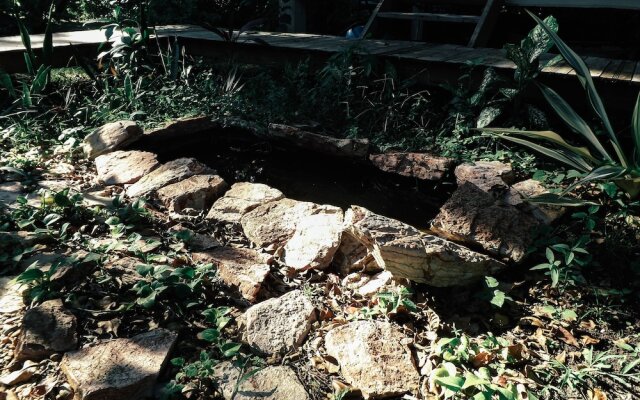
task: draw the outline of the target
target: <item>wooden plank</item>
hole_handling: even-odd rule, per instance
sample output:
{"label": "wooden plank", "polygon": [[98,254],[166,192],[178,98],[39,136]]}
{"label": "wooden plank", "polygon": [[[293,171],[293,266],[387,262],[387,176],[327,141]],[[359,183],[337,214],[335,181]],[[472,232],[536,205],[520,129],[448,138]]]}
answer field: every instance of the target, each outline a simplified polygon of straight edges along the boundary
{"label": "wooden plank", "polygon": [[623,60],[621,67],[618,69],[618,73],[615,75],[613,79],[621,81],[626,81],[628,82],[632,80],[636,65],[636,62],[632,61]]}
{"label": "wooden plank", "polygon": [[411,20],[418,20],[430,22],[464,23],[471,23],[475,24],[480,21],[480,17],[471,15],[442,14],[415,12],[378,12],[378,18]]}
{"label": "wooden plank", "polygon": [[619,67],[621,66],[622,62],[621,60],[611,60],[610,62],[604,70],[600,77],[602,79],[613,79],[614,76],[616,76]]}
{"label": "wooden plank", "polygon": [[470,39],[468,46],[471,47],[482,47],[486,46],[497,21],[502,1],[500,0],[487,0],[487,2],[480,17],[480,19]]}
{"label": "wooden plank", "polygon": [[599,78],[603,73],[609,64],[611,60],[605,58],[595,57],[586,57],[584,60],[586,64],[590,71],[592,77]]}
{"label": "wooden plank", "polygon": [[640,82],[640,62],[636,62],[636,67],[631,81],[634,82]]}

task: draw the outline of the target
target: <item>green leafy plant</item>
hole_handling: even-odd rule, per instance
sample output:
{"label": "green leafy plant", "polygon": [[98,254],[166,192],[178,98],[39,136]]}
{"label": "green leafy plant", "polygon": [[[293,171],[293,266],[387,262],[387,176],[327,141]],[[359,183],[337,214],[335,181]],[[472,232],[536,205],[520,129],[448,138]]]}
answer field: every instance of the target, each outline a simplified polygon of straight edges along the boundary
{"label": "green leafy plant", "polygon": [[545,254],[546,258],[546,262],[537,265],[531,268],[531,270],[544,270],[546,275],[550,277],[552,283],[552,287],[556,287],[561,282],[565,284],[570,283],[574,284],[584,282],[581,271],[581,267],[583,267],[591,261],[591,257],[586,247],[590,239],[586,236],[582,236],[574,243],[570,245],[562,243],[552,245],[546,248]]}
{"label": "green leafy plant", "polygon": [[[212,278],[215,270],[212,264],[199,265],[194,267],[188,267],[174,268],[169,266],[163,265],[154,266],[154,265],[143,264],[136,267],[136,271],[146,279],[136,283],[132,290],[136,293],[137,297],[136,304],[144,308],[153,308],[158,302],[171,300],[176,307],[180,307],[180,303],[186,301],[192,301],[185,304],[187,308],[198,305],[195,301],[200,295],[202,290],[203,282]],[[181,300],[178,303],[172,300]]]}
{"label": "green leafy plant", "polygon": [[400,287],[396,292],[382,292],[375,295],[376,303],[371,307],[364,307],[359,310],[359,315],[368,318],[372,318],[377,315],[389,316],[405,312],[417,312],[417,305],[411,300],[413,293],[410,288]]}
{"label": "green leafy plant", "polygon": [[[573,145],[558,133],[551,131],[527,131],[512,129],[486,128],[484,131],[503,139],[525,146],[583,173],[583,177],[563,191],[561,196],[568,193],[578,186],[593,182],[613,182],[628,194],[632,200],[640,194],[640,95],[632,117],[633,146],[630,152],[625,152],[607,114],[603,103],[595,88],[589,69],[581,58],[562,40],[552,28],[533,14],[529,13],[550,38],[565,60],[575,71],[578,79],[585,90],[589,104],[599,119],[609,143],[603,142],[596,133],[597,129],[592,128],[556,91],[542,84],[538,83],[544,97],[562,120],[585,140],[588,147],[578,147]],[[538,198],[539,201],[552,202],[559,197],[547,195]]]}

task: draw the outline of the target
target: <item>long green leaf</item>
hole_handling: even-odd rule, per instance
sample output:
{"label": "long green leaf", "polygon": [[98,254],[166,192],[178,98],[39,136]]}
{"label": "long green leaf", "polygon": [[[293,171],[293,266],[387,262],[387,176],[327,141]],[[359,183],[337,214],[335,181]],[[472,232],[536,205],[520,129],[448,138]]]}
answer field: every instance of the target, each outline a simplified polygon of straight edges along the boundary
{"label": "long green leaf", "polygon": [[[579,55],[572,50],[557,34],[538,17],[534,14],[527,10],[527,13],[542,27],[552,40],[566,61],[575,71],[580,82],[587,92],[588,97],[591,105],[600,118],[613,143],[617,146],[616,151],[621,149],[614,131],[607,114],[601,99],[596,90],[589,69]],[[620,153],[618,155],[622,164],[626,166],[628,164],[624,155]]]}
{"label": "long green leaf", "polygon": [[37,72],[37,73],[31,85],[30,90],[31,94],[40,94],[46,86],[48,82],[49,74],[51,67],[43,65],[41,65]]}
{"label": "long green leaf", "polygon": [[632,130],[633,138],[635,146],[635,166],[640,168],[640,95],[639,93],[633,114],[632,121]]}
{"label": "long green leaf", "polygon": [[568,193],[576,187],[580,185],[594,181],[601,180],[609,180],[621,177],[627,172],[627,169],[616,165],[605,165],[594,169],[588,174],[584,177],[575,183],[566,188],[562,193],[563,196]]}
{"label": "long green leaf", "polygon": [[17,23],[20,33],[21,39],[26,51],[25,60],[29,74],[34,75],[34,66],[36,62],[34,53],[32,49],[30,35],[26,27],[22,21],[17,17],[16,18]]}
{"label": "long green leaf", "polygon": [[42,59],[44,64],[48,66],[52,66],[53,56],[53,45],[52,22],[52,18],[54,7],[54,2],[52,2],[50,6],[44,35]]}
{"label": "long green leaf", "polygon": [[591,170],[590,166],[586,166],[570,155],[557,150],[553,150],[530,141],[523,139],[506,135],[497,135],[504,139],[528,147],[544,155],[578,170],[583,172],[587,172]]}
{"label": "long green leaf", "polygon": [[518,135],[530,138],[548,141],[565,149],[572,153],[574,153],[581,158],[583,158],[585,167],[590,167],[589,161],[595,163],[599,163],[597,159],[593,157],[587,148],[573,146],[568,143],[558,134],[552,131],[528,131],[503,128],[489,128],[482,130],[484,131],[498,133],[513,136]]}
{"label": "long green leaf", "polygon": [[558,115],[574,130],[581,135],[607,160],[612,160],[612,159],[600,142],[595,134],[590,127],[573,109],[559,94],[552,89],[542,84],[538,84],[545,98],[553,108]]}
{"label": "long green leaf", "polygon": [[11,77],[8,73],[1,69],[0,70],[0,86],[5,88],[9,92],[9,96],[13,98],[15,98],[16,94],[14,86]]}

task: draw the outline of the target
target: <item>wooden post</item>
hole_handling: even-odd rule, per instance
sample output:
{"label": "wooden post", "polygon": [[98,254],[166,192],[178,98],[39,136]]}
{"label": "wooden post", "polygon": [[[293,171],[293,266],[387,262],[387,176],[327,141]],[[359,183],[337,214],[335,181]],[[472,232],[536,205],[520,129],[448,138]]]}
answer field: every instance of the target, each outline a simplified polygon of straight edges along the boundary
{"label": "wooden post", "polygon": [[284,30],[287,32],[299,33],[306,32],[306,7],[305,0],[279,0],[280,8],[280,22]]}

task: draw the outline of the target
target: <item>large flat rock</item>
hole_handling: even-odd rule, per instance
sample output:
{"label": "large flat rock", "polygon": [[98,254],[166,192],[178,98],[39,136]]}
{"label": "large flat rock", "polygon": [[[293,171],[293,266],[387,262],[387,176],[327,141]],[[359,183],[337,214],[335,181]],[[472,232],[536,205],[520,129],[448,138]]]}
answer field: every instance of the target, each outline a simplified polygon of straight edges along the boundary
{"label": "large flat rock", "polygon": [[[318,218],[307,222],[307,229],[313,229],[313,226],[309,227],[309,223],[320,223],[325,225],[324,232],[333,236],[330,231],[334,228],[326,224],[332,225],[339,219],[342,212],[340,208],[327,205],[321,205],[286,198],[264,204],[245,214],[241,219],[241,225],[246,236],[259,247],[280,249],[295,235],[299,224],[305,219],[312,215],[327,214],[332,214],[324,219]],[[309,231],[305,233],[300,232],[298,241],[304,240],[303,234],[311,234]],[[335,237],[324,239],[325,242],[335,240]],[[295,260],[292,254],[290,259]]]}
{"label": "large flat rock", "polygon": [[415,366],[411,351],[404,342],[410,339],[401,332],[399,328],[389,322],[369,321],[352,322],[335,328],[329,331],[325,338],[325,346],[328,354],[338,361],[343,376],[355,389],[359,389],[365,398],[381,398],[399,396],[408,393],[417,393],[419,385],[420,376]]}
{"label": "large flat rock", "polygon": [[106,124],[86,136],[83,142],[83,149],[85,154],[88,158],[93,159],[100,155],[113,151],[118,150],[132,143],[140,138],[143,134],[143,130],[135,121],[119,121]]}
{"label": "large flat rock", "polygon": [[270,124],[268,133],[271,138],[291,146],[297,147],[332,156],[354,158],[364,159],[368,156],[369,144],[368,139],[357,139],[335,138],[310,132],[291,126],[279,124]]}
{"label": "large flat rock", "polygon": [[224,179],[217,175],[195,175],[178,182],[165,186],[157,191],[158,196],[166,208],[171,212],[180,213],[188,208],[193,209],[198,211],[209,210],[213,204],[224,192],[228,186]]}
{"label": "large flat rock", "polygon": [[492,255],[515,262],[519,262],[523,260],[540,224],[533,216],[511,205],[496,202],[493,196],[475,185],[470,183],[465,183],[457,189],[449,200],[445,203],[432,223],[432,229],[440,235],[453,240],[480,247]]}
{"label": "large flat rock", "polygon": [[190,177],[194,175],[204,174],[210,171],[207,166],[192,158],[181,158],[166,163],[155,169],[150,173],[142,178],[136,183],[127,188],[126,193],[131,198],[146,196],[162,188],[163,187]]}
{"label": "large flat rock", "polygon": [[241,371],[230,362],[224,362],[215,367],[214,375],[225,400],[253,400],[257,399],[268,400],[308,400],[310,397],[292,369],[286,366],[269,366],[260,370],[248,379],[240,383],[236,390],[236,386],[239,381]]}
{"label": "large flat rock", "polygon": [[325,207],[317,214],[309,215],[302,218],[297,222],[294,234],[286,243],[282,257],[283,262],[288,266],[300,271],[311,269],[323,269],[330,265],[337,250],[340,244],[342,235],[343,213],[342,209],[331,207]]}
{"label": "large flat rock", "polygon": [[281,355],[294,350],[301,346],[306,338],[312,324],[316,319],[316,309],[304,293],[300,290],[294,290],[280,297],[264,301],[249,308],[244,315],[246,326],[246,342],[260,353],[270,355]]}
{"label": "large flat rock", "polygon": [[422,180],[435,181],[440,181],[450,172],[454,164],[454,160],[450,158],[436,156],[424,153],[390,152],[389,153],[370,155],[370,160],[374,165],[383,171]]}
{"label": "large flat rock", "polygon": [[232,184],[231,189],[226,192],[223,197],[219,198],[213,205],[206,218],[226,223],[239,223],[242,216],[259,206],[271,202],[284,198],[284,194],[280,191],[263,184],[244,182]]}
{"label": "large flat rock", "polygon": [[513,205],[529,213],[535,218],[544,224],[549,225],[565,214],[567,208],[545,204],[535,204],[527,201],[528,198],[550,193],[540,182],[532,179],[528,179],[514,184],[510,187],[501,200],[503,202],[507,204]]}
{"label": "large flat rock", "polygon": [[75,393],[75,398],[83,400],[106,400],[139,399],[145,398],[151,394],[157,378],[165,364],[169,354],[177,338],[176,333],[163,329],[158,329],[127,339],[117,339],[109,341],[105,341],[93,346],[65,354],[60,365]]}
{"label": "large flat rock", "polygon": [[498,161],[477,161],[472,163],[464,163],[455,168],[455,173],[456,179],[459,186],[469,182],[485,192],[491,192],[498,193],[506,191],[511,183],[515,181],[515,175],[510,164],[503,163]]}
{"label": "large flat rock", "polygon": [[220,247],[206,252],[192,253],[193,260],[198,263],[212,263],[218,267],[218,276],[222,282],[238,291],[243,298],[250,302],[255,302],[262,286],[270,271],[269,265],[273,262],[273,256],[251,249],[224,247]]}
{"label": "large flat rock", "polygon": [[345,223],[346,229],[343,235],[348,236],[359,245],[352,247],[353,252],[358,255],[355,259],[362,258],[363,252],[371,255],[379,267],[388,270],[397,278],[402,278],[439,287],[456,286],[470,284],[486,275],[492,274],[504,267],[502,263],[488,256],[476,252],[450,241],[431,235],[423,233],[411,226],[390,218],[378,215],[362,207],[354,206],[345,215]]}
{"label": "large flat rock", "polygon": [[98,179],[108,185],[127,184],[132,184],[136,182],[156,168],[159,164],[156,155],[150,152],[138,151],[116,151],[96,157],[95,162]]}
{"label": "large flat rock", "polygon": [[72,313],[65,309],[61,299],[47,301],[26,311],[22,323],[22,328],[15,351],[15,358],[19,360],[30,359],[40,359],[45,358],[56,352],[63,352],[76,349],[78,344],[76,317]]}

